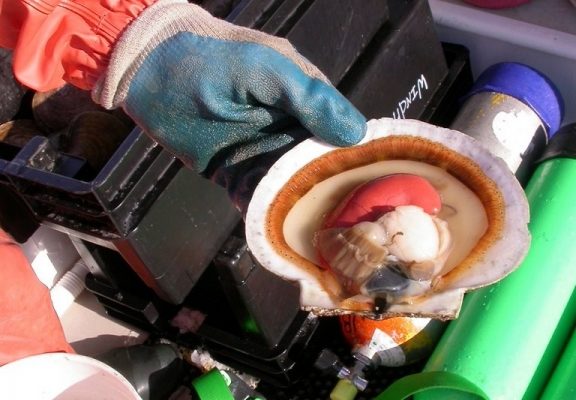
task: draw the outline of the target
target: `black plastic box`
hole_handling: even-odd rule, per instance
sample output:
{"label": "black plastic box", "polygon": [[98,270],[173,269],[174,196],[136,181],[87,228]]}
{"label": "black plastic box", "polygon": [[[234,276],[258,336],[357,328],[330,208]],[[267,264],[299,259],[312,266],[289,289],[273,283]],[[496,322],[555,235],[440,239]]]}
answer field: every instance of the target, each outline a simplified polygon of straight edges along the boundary
{"label": "black plastic box", "polygon": [[[223,190],[186,168],[156,143],[136,129],[124,141],[101,171],[91,180],[78,179],[84,168],[83,160],[64,154],[52,154],[50,143],[46,138],[38,136],[32,139],[3,169],[13,186],[29,206],[39,221],[56,229],[95,244],[117,250],[138,275],[160,298],[175,304],[182,302],[238,222],[240,217]],[[57,166],[45,171],[42,167],[53,164],[44,160],[57,160]]]}

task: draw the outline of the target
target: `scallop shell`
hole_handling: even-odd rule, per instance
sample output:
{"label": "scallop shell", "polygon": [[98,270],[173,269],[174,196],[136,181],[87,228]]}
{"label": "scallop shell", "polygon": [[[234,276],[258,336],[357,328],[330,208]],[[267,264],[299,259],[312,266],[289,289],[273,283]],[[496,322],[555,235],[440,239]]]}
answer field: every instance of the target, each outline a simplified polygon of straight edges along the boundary
{"label": "scallop shell", "polygon": [[125,123],[125,121],[110,113],[98,111],[86,111],[76,116],[69,124],[66,131],[64,141],[64,150],[70,154],[84,158],[87,162],[95,171],[99,171],[105,164],[120,144],[126,138],[133,128],[132,126]]}
{"label": "scallop shell", "polygon": [[39,135],[44,135],[33,120],[21,119],[16,120],[11,120],[0,125],[0,141],[19,147],[23,147],[33,137]]}
{"label": "scallop shell", "polygon": [[66,84],[58,88],[45,92],[36,92],[32,99],[32,112],[35,120],[39,127],[49,133],[56,133],[66,128],[70,122],[75,117],[80,114],[89,111],[100,111],[105,112],[106,110],[92,100],[90,91],[80,89],[70,84]]}
{"label": "scallop shell", "polygon": [[[396,120],[385,118],[369,121],[365,138],[357,145],[346,148],[338,148],[314,139],[304,141],[281,157],[257,186],[247,211],[246,230],[247,243],[254,257],[261,265],[280,277],[299,283],[302,308],[320,315],[334,315],[355,313],[377,318],[386,318],[396,316],[413,316],[452,319],[458,316],[465,292],[491,284],[501,279],[518,267],[528,251],[530,240],[528,228],[529,208],[523,189],[503,160],[495,156],[473,138],[457,131],[441,128],[415,120]],[[456,265],[435,279],[426,295],[409,303],[394,304],[380,310],[374,302],[361,296],[347,297],[340,283],[331,272],[321,268],[301,249],[289,243],[287,221],[291,211],[305,195],[317,185],[379,162],[394,160],[411,160],[444,171],[465,185],[480,201],[487,219],[487,226],[473,246]],[[328,195],[317,201],[320,212],[299,219],[296,235],[305,243],[311,242],[314,229],[328,210],[324,204],[330,200],[336,202],[347,194],[352,187],[336,186]]]}

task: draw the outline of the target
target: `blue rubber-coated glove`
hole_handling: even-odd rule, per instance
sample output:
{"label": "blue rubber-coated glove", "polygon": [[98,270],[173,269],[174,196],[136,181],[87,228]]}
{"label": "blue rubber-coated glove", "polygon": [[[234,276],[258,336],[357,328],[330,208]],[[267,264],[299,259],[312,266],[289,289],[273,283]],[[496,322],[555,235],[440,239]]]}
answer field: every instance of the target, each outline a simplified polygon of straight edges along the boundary
{"label": "blue rubber-coated glove", "polygon": [[239,209],[245,209],[255,185],[273,161],[297,142],[311,134],[334,145],[347,146],[359,142],[365,133],[365,119],[329,82],[321,72],[304,58],[285,40],[216,19],[199,7],[182,1],[160,0],[143,12],[125,31],[114,48],[108,69],[93,91],[96,102],[110,108],[121,106],[146,132],[191,167],[226,187]]}

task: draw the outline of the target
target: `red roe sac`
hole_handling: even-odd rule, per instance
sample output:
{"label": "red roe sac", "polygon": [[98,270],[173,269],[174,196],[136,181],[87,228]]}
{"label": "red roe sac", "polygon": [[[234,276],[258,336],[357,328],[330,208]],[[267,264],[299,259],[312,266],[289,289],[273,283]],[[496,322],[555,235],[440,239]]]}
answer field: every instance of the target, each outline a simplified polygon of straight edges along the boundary
{"label": "red roe sac", "polygon": [[399,206],[406,205],[413,205],[421,207],[427,214],[436,215],[441,209],[441,199],[439,194],[429,181],[417,175],[399,173],[380,177],[360,185],[344,198],[342,202],[331,212],[327,216],[323,225],[323,229],[349,227],[364,221],[374,221],[384,214]]}
{"label": "red roe sac", "polygon": [[[375,221],[384,214],[393,210],[398,206],[409,205],[420,206],[427,214],[436,215],[440,210],[442,205],[440,195],[430,182],[421,176],[404,173],[398,173],[379,177],[358,186],[343,199],[325,218],[322,229],[339,228],[347,228],[364,221]],[[318,253],[320,266],[326,269],[330,269],[329,263]]]}

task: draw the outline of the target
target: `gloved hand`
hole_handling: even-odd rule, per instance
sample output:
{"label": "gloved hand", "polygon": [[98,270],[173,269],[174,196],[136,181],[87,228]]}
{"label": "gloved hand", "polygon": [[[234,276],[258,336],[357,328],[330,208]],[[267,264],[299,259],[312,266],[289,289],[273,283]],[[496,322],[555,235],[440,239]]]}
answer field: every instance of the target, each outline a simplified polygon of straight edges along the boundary
{"label": "gloved hand", "polygon": [[108,66],[93,88],[93,99],[107,108],[123,107],[138,125],[186,164],[226,187],[238,207],[244,211],[256,183],[272,162],[298,141],[312,134],[334,145],[345,146],[358,142],[365,133],[365,119],[328,81],[321,72],[295,51],[287,41],[256,31],[240,27],[215,18],[199,7],[182,0],[160,0],[143,10],[128,26],[114,44]]}
{"label": "gloved hand", "polygon": [[[216,19],[199,7],[173,0],[161,1],[144,11],[128,28],[116,45],[105,75],[94,90],[96,99],[106,107],[122,106],[135,122],[192,168],[204,173],[226,187],[238,207],[244,210],[255,184],[273,161],[289,147],[306,136],[308,131],[323,140],[341,146],[354,144],[363,137],[366,120],[327,80],[317,69],[295,51],[287,41]],[[294,124],[294,116],[301,125]]]}

